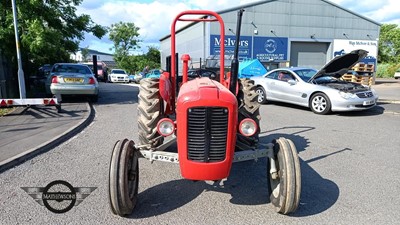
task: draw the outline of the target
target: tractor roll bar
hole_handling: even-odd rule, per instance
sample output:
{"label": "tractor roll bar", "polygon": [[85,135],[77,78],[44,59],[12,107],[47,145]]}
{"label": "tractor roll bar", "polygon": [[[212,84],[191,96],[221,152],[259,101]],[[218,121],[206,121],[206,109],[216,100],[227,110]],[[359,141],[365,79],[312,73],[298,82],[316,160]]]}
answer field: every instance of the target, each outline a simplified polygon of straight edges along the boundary
{"label": "tractor roll bar", "polygon": [[[171,56],[175,56],[176,52],[176,25],[177,21],[182,21],[203,22],[219,22],[220,26],[220,37],[223,43],[225,39],[225,28],[223,20],[221,16],[215,12],[206,10],[190,10],[179,13],[175,18],[171,26]],[[224,60],[225,48],[224,44],[221,44],[220,47],[220,82],[223,83],[224,79]],[[171,57],[171,73],[172,79],[176,81],[176,67],[175,69],[176,61],[176,57]],[[180,18],[186,15],[201,15],[205,16],[201,18]],[[176,91],[176,82],[172,82],[172,89]],[[183,71],[183,76],[187,76],[187,71]],[[174,96],[172,101],[175,101],[175,92],[173,92]],[[209,16],[213,16],[215,18],[206,18]]]}

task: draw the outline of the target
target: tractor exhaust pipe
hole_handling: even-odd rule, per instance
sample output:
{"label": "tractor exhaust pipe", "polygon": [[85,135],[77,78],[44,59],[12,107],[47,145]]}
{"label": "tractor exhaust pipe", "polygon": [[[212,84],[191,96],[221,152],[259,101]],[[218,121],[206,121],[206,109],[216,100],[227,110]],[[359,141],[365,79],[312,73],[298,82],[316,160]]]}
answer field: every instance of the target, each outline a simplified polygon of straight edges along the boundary
{"label": "tractor exhaust pipe", "polygon": [[[241,25],[243,12],[245,11],[244,9],[240,9],[238,12],[237,26],[236,29],[236,39],[234,53],[234,57],[231,63],[231,71],[230,84],[229,88],[231,92],[235,95],[236,95],[236,89],[238,77],[238,68],[239,62],[238,58],[240,38]],[[223,60],[225,59],[220,59]]]}

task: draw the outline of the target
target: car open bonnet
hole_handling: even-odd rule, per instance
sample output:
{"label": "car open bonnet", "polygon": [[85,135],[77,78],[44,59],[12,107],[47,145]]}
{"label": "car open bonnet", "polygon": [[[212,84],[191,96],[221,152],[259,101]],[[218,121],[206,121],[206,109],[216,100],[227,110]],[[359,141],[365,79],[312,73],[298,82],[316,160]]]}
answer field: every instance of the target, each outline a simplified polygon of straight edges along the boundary
{"label": "car open bonnet", "polygon": [[339,78],[344,74],[348,72],[352,67],[362,59],[367,56],[368,52],[364,50],[360,49],[358,50],[353,50],[352,52],[338,56],[334,58],[319,70],[310,80],[311,81],[319,77],[326,76],[333,76],[337,78]]}

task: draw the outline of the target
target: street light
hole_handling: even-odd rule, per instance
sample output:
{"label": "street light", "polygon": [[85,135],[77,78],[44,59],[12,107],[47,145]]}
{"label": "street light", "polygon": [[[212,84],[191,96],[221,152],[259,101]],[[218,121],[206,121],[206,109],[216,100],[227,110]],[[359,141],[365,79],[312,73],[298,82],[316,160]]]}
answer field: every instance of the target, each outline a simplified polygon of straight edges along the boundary
{"label": "street light", "polygon": [[253,23],[255,22],[251,21],[251,25],[253,25],[254,29],[253,33],[252,34],[252,46],[251,57],[253,60],[254,56],[254,35],[257,35],[258,33],[257,26]]}
{"label": "street light", "polygon": [[19,44],[18,25],[16,10],[16,5],[15,0],[12,0],[12,6],[14,25],[15,34],[16,44],[17,55],[18,65],[18,77],[19,85],[20,99],[26,98],[25,82],[24,77],[24,73],[22,67],[21,53],[20,52]]}

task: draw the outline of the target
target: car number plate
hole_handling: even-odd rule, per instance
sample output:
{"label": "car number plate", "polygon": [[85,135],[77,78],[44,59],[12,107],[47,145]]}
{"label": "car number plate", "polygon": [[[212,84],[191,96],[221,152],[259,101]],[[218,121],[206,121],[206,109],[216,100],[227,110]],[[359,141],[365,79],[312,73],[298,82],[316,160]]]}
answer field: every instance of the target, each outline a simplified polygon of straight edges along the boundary
{"label": "car number plate", "polygon": [[83,79],[81,78],[64,78],[64,82],[69,83],[83,83]]}
{"label": "car number plate", "polygon": [[363,103],[364,107],[366,105],[371,105],[375,103],[375,100],[370,100],[372,101],[364,101]]}

